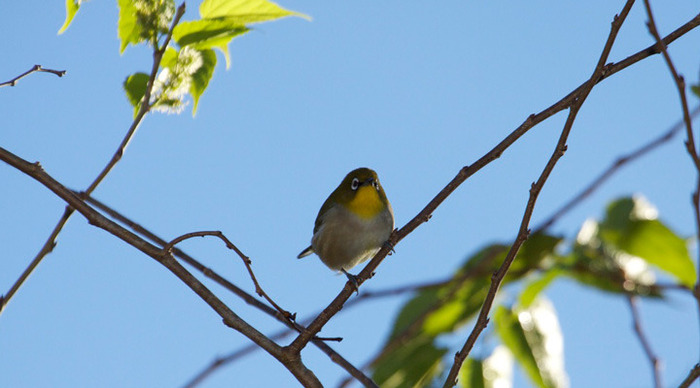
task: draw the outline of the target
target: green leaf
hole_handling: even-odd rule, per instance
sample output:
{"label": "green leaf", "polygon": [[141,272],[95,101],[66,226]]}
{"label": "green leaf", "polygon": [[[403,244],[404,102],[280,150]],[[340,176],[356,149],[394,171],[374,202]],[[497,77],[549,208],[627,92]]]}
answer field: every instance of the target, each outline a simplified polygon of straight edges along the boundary
{"label": "green leaf", "polygon": [[201,50],[200,52],[202,59],[202,64],[196,72],[192,76],[192,82],[190,88],[190,92],[192,95],[194,103],[193,106],[193,116],[195,115],[200,97],[203,93],[212,77],[216,64],[216,55],[213,50],[209,49],[210,50]]}
{"label": "green leaf", "polygon": [[640,198],[625,198],[614,202],[609,206],[606,218],[600,225],[600,237],[603,242],[630,255],[639,257],[676,278],[678,282],[688,287],[692,288],[697,278],[696,270],[687,248],[686,242],[656,218],[656,210]]}
{"label": "green leaf", "polygon": [[383,388],[407,388],[427,386],[431,380],[441,372],[442,366],[442,358],[448,350],[436,347],[429,338],[424,337],[420,337],[398,348],[388,356],[381,359],[373,368],[373,379],[377,384]]}
{"label": "green leaf", "polygon": [[538,368],[537,363],[528,343],[523,330],[516,313],[501,305],[497,307],[493,315],[495,329],[504,345],[508,347],[533,383],[539,387],[546,387]]}
{"label": "green leaf", "polygon": [[508,348],[502,345],[498,345],[493,351],[491,355],[483,360],[468,358],[460,369],[458,381],[459,385],[464,388],[486,388],[513,387],[512,377],[513,373],[513,357]]}
{"label": "green leaf", "polygon": [[561,275],[564,271],[560,269],[551,269],[546,272],[535,280],[527,284],[521,293],[519,299],[519,306],[523,308],[529,307],[535,300],[540,293],[554,280]]}
{"label": "green leaf", "polygon": [[698,97],[700,97],[700,85],[692,85],[691,87],[691,91]]}
{"label": "green leaf", "polygon": [[200,14],[202,18],[228,18],[236,21],[240,24],[245,24],[262,22],[276,19],[288,16],[298,16],[303,18],[310,19],[307,15],[287,10],[270,1],[264,0],[204,0],[200,6]]}
{"label": "green leaf", "polygon": [[141,101],[145,93],[149,79],[149,75],[142,73],[136,73],[131,75],[124,81],[123,86],[126,93],[127,97],[134,108],[135,115],[138,110]]}
{"label": "green leaf", "polygon": [[118,0],[119,10],[118,33],[119,39],[121,40],[120,53],[123,53],[126,47],[130,44],[136,44],[142,41],[141,34],[142,36],[142,29],[137,19],[137,11],[133,4],[132,0]]}
{"label": "green leaf", "polygon": [[553,306],[547,301],[540,298],[527,309],[521,309],[513,311],[503,306],[499,306],[494,314],[495,328],[504,345],[508,347],[533,383],[540,387],[560,387],[568,385],[568,379],[564,370],[563,351],[563,338]]}
{"label": "green leaf", "polygon": [[61,34],[68,28],[80,7],[81,0],[66,0],[66,17],[64,23],[58,32],[59,36]]}
{"label": "green leaf", "polygon": [[483,368],[483,361],[471,358],[467,358],[460,369],[458,382],[461,387],[468,388],[485,388],[485,384]]}
{"label": "green leaf", "polygon": [[201,50],[213,48],[219,48],[224,54],[226,59],[227,69],[230,65],[230,57],[228,53],[228,45],[233,38],[244,34],[248,32],[249,28],[233,19],[223,18],[217,19],[205,19],[189,22],[184,22],[177,25],[173,31],[173,39],[181,46],[191,45],[194,48]]}
{"label": "green leaf", "polygon": [[177,63],[178,55],[178,51],[171,47],[168,47],[164,53],[160,64],[162,68],[174,68]]}

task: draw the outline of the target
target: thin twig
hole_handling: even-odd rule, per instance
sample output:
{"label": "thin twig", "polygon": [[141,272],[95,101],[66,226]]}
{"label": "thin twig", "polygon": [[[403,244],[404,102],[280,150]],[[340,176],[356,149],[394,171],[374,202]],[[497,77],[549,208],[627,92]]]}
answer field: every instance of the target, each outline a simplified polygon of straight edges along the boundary
{"label": "thin twig", "polygon": [[454,361],[443,386],[447,388],[456,385],[459,371],[464,361],[470,352],[480,334],[486,327],[489,320],[488,315],[500,285],[515,257],[520,247],[530,234],[529,223],[539,194],[557,162],[563,155],[567,148],[566,142],[579,110],[595,84],[594,81],[605,74],[607,68],[606,63],[616,37],[619,30],[634,3],[634,0],[628,0],[619,15],[616,15],[612,23],[610,32],[594,71],[591,76],[588,85],[576,99],[570,108],[568,117],[554,151],[537,181],[530,187],[530,194],[517,236],[500,268],[492,277],[490,287],[474,327],[460,351],[455,354]]}
{"label": "thin twig", "polygon": [[[238,296],[247,303],[252,306],[275,318],[282,323],[286,325],[292,330],[299,332],[305,329],[304,324],[300,325],[296,323],[292,324],[286,319],[276,310],[265,304],[227,280],[186,253],[176,247],[172,247],[172,251],[174,255],[223,287]],[[114,219],[130,228],[139,235],[143,236],[157,245],[164,248],[168,243],[147,229],[96,199],[92,197],[87,197],[86,201],[104,212]],[[345,370],[352,376],[365,386],[370,387],[376,387],[375,383],[359,369],[325,343],[326,338],[314,337],[313,344],[328,356],[335,363]],[[330,340],[336,340],[331,337]],[[284,331],[290,333],[292,331]]]}
{"label": "thin twig", "polygon": [[700,377],[700,363],[698,363],[690,370],[689,374],[683,381],[679,386],[679,388],[689,388],[694,381]]}
{"label": "thin twig", "polygon": [[[166,44],[160,49],[155,51],[153,57],[153,63],[151,72],[144,97],[144,101],[141,105],[139,110],[122,141],[110,160],[100,173],[84,192],[86,196],[90,195],[119,161],[143,119],[150,109],[150,105],[148,103],[163,54],[167,48]],[[38,253],[11,287],[9,291],[0,299],[0,313],[24,282],[43,259],[48,254],[53,250],[56,245],[56,239],[75,210],[68,206]],[[184,1],[178,8],[166,38],[166,42],[169,42],[174,29],[184,14],[186,7]]]}
{"label": "thin twig", "polygon": [[[677,71],[669,54],[665,43],[660,36],[655,23],[649,0],[643,0],[649,20],[647,24],[649,31],[656,41],[657,46],[661,52],[672,76],[678,92],[687,135],[686,148],[694,164],[697,173],[695,190],[691,195],[696,225],[696,235],[700,245],[700,156],[696,148],[691,118],[686,97],[686,87],[684,79]],[[698,312],[700,315],[700,271],[698,271],[698,278],[693,290],[693,294],[698,305]],[[698,254],[698,268],[700,268],[700,251]]]}
{"label": "thin twig", "polygon": [[46,69],[39,65],[34,65],[31,69],[12,79],[8,81],[0,83],[0,87],[9,86],[15,86],[17,81],[27,76],[32,73],[37,72],[45,72],[53,74],[59,77],[63,77],[66,73],[66,70],[60,70]]}
{"label": "thin twig", "polygon": [[[621,168],[630,163],[644,156],[669,141],[684,128],[684,120],[683,118],[664,133],[638,148],[626,154],[619,156],[612,164],[575,196],[568,201],[539,225],[533,229],[533,233],[541,232],[551,227],[555,222],[589,196]],[[696,106],[691,113],[691,119],[700,114],[700,106]]]}
{"label": "thin twig", "polygon": [[172,248],[177,244],[187,239],[195,237],[213,236],[218,238],[223,241],[227,248],[234,251],[242,260],[254,284],[256,294],[262,297],[270,303],[285,319],[289,320],[290,324],[294,325],[296,317],[296,313],[293,314],[282,308],[262,289],[251,267],[252,260],[241,251],[220,231],[201,231],[199,232],[190,232],[174,239],[163,247],[163,251],[172,252]]}
{"label": "thin twig", "polygon": [[31,163],[0,147],[0,160],[21,171],[40,183],[66,202],[71,207],[84,216],[90,224],[106,231],[139,250],[164,266],[184,283],[213,309],[223,320],[224,324],[241,333],[266,351],[286,367],[299,382],[306,387],[322,387],[321,381],[302,363],[300,356],[291,355],[273,341],[237,315],[166,251],[150,243],[107,218],[88,205],[83,199],[75,194],[46,173],[38,163]]}
{"label": "thin twig", "polygon": [[[586,81],[562,99],[537,114],[530,115],[525,121],[498,144],[473,164],[462,168],[454,178],[412,219],[404,226],[390,236],[388,245],[382,248],[357,276],[357,284],[360,285],[372,275],[378,266],[388,254],[391,246],[395,247],[400,241],[422,224],[428,221],[437,207],[468,178],[496,159],[516,141],[534,126],[564,109],[571,107],[584,90],[618,72],[648,57],[659,53],[657,46],[652,45],[619,62],[606,66],[605,71],[595,79]],[[298,353],[310,339],[310,335],[320,331],[330,318],[335,315],[354,292],[354,287],[352,283],[347,283],[338,295],[309,326],[309,332],[298,337],[291,343],[287,349],[290,353]],[[664,43],[669,44],[685,34],[700,24],[700,13],[689,21],[664,38]]]}
{"label": "thin twig", "polygon": [[654,383],[655,388],[659,388],[663,387],[661,375],[661,362],[654,352],[642,328],[641,318],[637,304],[638,302],[638,297],[633,295],[627,295],[627,299],[631,312],[633,323],[633,328],[651,365]]}

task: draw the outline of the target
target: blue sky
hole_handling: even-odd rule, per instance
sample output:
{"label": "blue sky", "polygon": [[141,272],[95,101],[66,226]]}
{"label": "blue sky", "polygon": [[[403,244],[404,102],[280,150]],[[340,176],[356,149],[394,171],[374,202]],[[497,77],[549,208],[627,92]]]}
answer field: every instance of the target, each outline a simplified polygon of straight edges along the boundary
{"label": "blue sky", "polygon": [[[304,317],[325,307],[344,285],[345,277],[332,274],[318,259],[295,260],[296,254],[308,245],[318,208],[347,172],[362,165],[376,169],[395,211],[397,227],[403,226],[465,165],[475,162],[531,114],[543,110],[583,82],[593,70],[621,1],[497,3],[463,2],[333,2],[287,1],[280,5],[312,16],[311,23],[296,17],[259,25],[230,45],[232,67],[226,72],[221,55],[211,85],[200,100],[197,116],[153,114],[146,118],[122,160],[96,191],[94,196],[167,239],[196,230],[221,230],[253,260],[253,268],[266,291],[282,306]],[[162,266],[76,215],[69,221],[56,246],[0,316],[0,386],[17,387],[178,387],[215,357],[247,345],[249,340],[223,326],[219,317]],[[132,121],[132,110],[120,86],[129,73],[150,70],[150,53],[143,47],[130,47],[119,56],[116,1],[86,2],[65,34],[56,36],[64,17],[64,2],[29,1],[0,3],[3,58],[0,79],[7,80],[37,64],[69,72],[63,78],[36,73],[0,91],[3,121],[0,145],[27,160],[40,161],[48,173],[71,188],[84,189],[108,161]],[[434,214],[432,219],[401,242],[364,288],[375,290],[447,277],[467,256],[490,242],[510,242],[517,231],[531,185],[550,156],[566,117],[562,112],[533,129],[495,161],[464,183]],[[677,93],[661,56],[654,56],[597,85],[582,108],[569,139],[569,148],[544,188],[533,216],[533,225],[542,220],[617,158],[661,133],[681,117]],[[545,293],[558,311],[565,341],[566,366],[572,386],[651,387],[651,370],[633,333],[626,300],[560,280]],[[689,197],[696,177],[679,137],[618,175],[553,227],[552,232],[572,238],[586,218],[602,216],[606,202],[639,192],[658,208],[662,220],[684,237],[696,234]],[[62,213],[65,204],[40,185],[9,166],[0,163],[0,292],[4,293],[38,251]],[[676,386],[698,359],[698,307],[687,294],[672,292],[665,302],[642,302],[642,317],[652,345],[664,363],[664,383]],[[327,325],[322,334],[346,338],[332,347],[358,365],[379,349],[405,297],[372,301],[339,314]],[[259,352],[213,375],[203,386],[293,386],[294,380],[272,357]],[[214,239],[196,239],[180,247],[252,294],[254,289],[241,262]],[[642,2],[634,6],[612,51],[610,61],[618,61],[651,44]],[[700,31],[693,30],[669,47],[677,67],[690,83],[698,82]],[[698,14],[697,3],[685,1],[652,3],[661,33],[666,34]],[[205,281],[232,309],[268,334],[282,326],[238,300],[220,287]],[[304,360],[326,385],[334,386],[345,373],[313,347],[303,351]],[[199,2],[189,2],[185,20],[195,19]],[[450,345],[462,345],[471,324]],[[518,371],[515,386],[528,384]]]}

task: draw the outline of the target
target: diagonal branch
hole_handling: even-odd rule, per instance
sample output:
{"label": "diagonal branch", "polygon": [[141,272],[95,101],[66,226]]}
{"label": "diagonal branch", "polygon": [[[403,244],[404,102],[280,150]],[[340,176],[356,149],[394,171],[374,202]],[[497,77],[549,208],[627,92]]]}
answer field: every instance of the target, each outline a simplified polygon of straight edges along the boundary
{"label": "diagonal branch", "polygon": [[0,87],[9,86],[15,86],[16,82],[32,73],[37,72],[44,72],[51,73],[59,77],[66,75],[66,70],[60,70],[46,69],[39,65],[34,65],[31,69],[12,79],[8,81],[0,83]]}
{"label": "diagonal branch", "polygon": [[[700,242],[700,156],[696,148],[691,119],[686,96],[686,87],[684,79],[677,71],[669,54],[667,49],[667,45],[660,36],[655,23],[649,0],[643,0],[649,20],[647,26],[651,34],[656,41],[656,45],[661,52],[674,81],[678,92],[684,119],[687,137],[685,145],[697,171],[696,184],[695,190],[691,196],[694,210],[694,216],[696,224],[696,235]],[[698,278],[694,288],[693,293],[698,305],[698,311],[700,314],[700,271],[698,271]],[[700,253],[698,256],[698,268],[700,268]]]}
{"label": "diagonal branch", "polygon": [[638,297],[631,295],[627,295],[628,304],[629,304],[633,321],[633,328],[651,365],[655,388],[659,388],[663,387],[661,376],[661,362],[652,349],[650,343],[645,334],[642,328],[641,319],[637,305],[638,301]]}
{"label": "diagonal branch", "polygon": [[590,93],[594,85],[594,81],[604,75],[607,69],[606,62],[618,33],[635,0],[628,0],[619,14],[614,17],[609,35],[594,71],[587,86],[577,98],[570,108],[566,122],[554,151],[537,181],[530,187],[530,194],[517,236],[501,266],[491,279],[491,285],[474,327],[463,347],[455,355],[453,364],[443,386],[447,388],[456,385],[458,373],[464,361],[470,352],[480,334],[486,327],[489,320],[488,315],[500,285],[522,244],[530,235],[529,224],[538,196],[557,162],[564,154],[567,149],[566,142],[580,108]]}
{"label": "diagonal branch", "polygon": [[163,247],[163,251],[171,252],[175,245],[187,239],[197,237],[212,236],[217,237],[223,241],[227,248],[233,250],[242,260],[254,284],[257,294],[267,300],[289,323],[293,325],[296,318],[296,313],[293,314],[282,308],[270,298],[268,294],[261,287],[251,267],[252,260],[241,251],[220,231],[202,231],[200,232],[191,232],[174,239]]}
{"label": "diagonal branch", "polygon": [[[254,297],[219,275],[215,272],[176,247],[172,247],[172,251],[174,255],[223,287],[238,296],[248,304],[275,318],[292,330],[300,332],[306,328],[296,323],[291,323],[276,310],[263,303]],[[151,241],[162,248],[166,247],[168,243],[142,226],[92,197],[87,197],[86,201],[104,212],[114,219],[130,228],[136,233]],[[359,382],[368,387],[376,387],[375,383],[359,369],[325,343],[323,338],[315,337],[311,342],[324,353],[334,362],[344,369]],[[276,334],[273,339],[278,338]],[[285,331],[286,334],[292,331]]]}
{"label": "diagonal branch", "polygon": [[[463,167],[453,179],[412,219],[403,227],[391,235],[388,245],[382,248],[358,275],[358,286],[367,280],[391,250],[390,246],[394,246],[423,223],[428,221],[435,209],[465,181],[474,174],[493,161],[499,158],[502,153],[534,126],[561,111],[571,107],[580,96],[589,88],[616,73],[642,60],[660,52],[655,45],[651,45],[621,61],[605,66],[605,71],[598,74],[596,78],[589,79],[563,98],[549,107],[538,113],[530,115],[526,120],[491,150],[471,165]],[[309,332],[301,335],[288,346],[288,352],[298,352],[305,346],[311,335],[320,331],[330,318],[338,312],[351,295],[354,289],[351,283],[347,283],[339,294],[309,326]],[[665,37],[663,41],[668,45],[691,30],[700,25],[700,13]]]}
{"label": "diagonal branch", "polygon": [[694,366],[690,371],[688,375],[679,386],[679,388],[690,388],[691,384],[699,377],[700,377],[700,363],[699,363],[694,365]]}
{"label": "diagonal branch", "polygon": [[157,261],[168,269],[210,306],[223,320],[224,324],[236,330],[265,350],[287,368],[301,384],[307,387],[322,387],[321,383],[311,370],[307,369],[299,356],[290,355],[272,340],[260,332],[237,315],[176,260],[171,253],[151,244],[145,240],[110,220],[85,203],[83,199],[62,185],[45,172],[39,163],[31,163],[0,147],[0,159],[31,177],[46,187],[86,218],[90,224],[108,232]]}
{"label": "diagonal branch", "polygon": [[[143,119],[150,110],[150,106],[148,103],[163,55],[172,36],[173,30],[184,14],[186,7],[184,1],[178,8],[173,20],[172,24],[166,36],[166,42],[163,47],[154,51],[152,68],[142,104],[124,138],[108,163],[85,191],[85,195],[90,195],[120,160],[126,148],[130,142]],[[0,313],[24,282],[43,259],[47,255],[52,252],[56,244],[56,239],[75,210],[67,205],[63,214],[52,231],[50,235],[38,253],[5,295],[0,296]]]}
{"label": "diagonal branch", "polygon": [[[559,219],[582,201],[589,196],[622,167],[644,156],[669,141],[684,128],[684,120],[679,121],[665,132],[631,152],[618,156],[616,160],[605,170],[582,190],[563,205],[533,230],[533,234],[549,228]],[[692,119],[700,113],[700,106],[696,106],[690,114]]]}

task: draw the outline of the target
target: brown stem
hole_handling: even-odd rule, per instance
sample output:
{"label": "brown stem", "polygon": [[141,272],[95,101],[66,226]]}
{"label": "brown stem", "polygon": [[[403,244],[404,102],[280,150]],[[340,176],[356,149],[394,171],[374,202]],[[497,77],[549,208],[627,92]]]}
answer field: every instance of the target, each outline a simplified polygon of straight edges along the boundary
{"label": "brown stem", "polygon": [[480,334],[486,327],[489,321],[488,315],[498,290],[520,247],[530,234],[528,227],[538,196],[557,162],[563,155],[567,148],[566,142],[579,110],[595,84],[594,81],[604,75],[607,68],[606,63],[616,37],[635,0],[628,0],[619,15],[616,15],[612,23],[610,32],[595,69],[586,87],[576,99],[570,108],[568,117],[554,151],[537,181],[530,187],[530,194],[517,236],[500,268],[493,274],[490,287],[474,327],[460,351],[455,354],[454,361],[443,387],[451,387],[456,385],[458,373]]}
{"label": "brown stem", "polygon": [[633,328],[651,365],[654,384],[655,388],[659,388],[663,387],[661,376],[661,362],[652,349],[650,343],[643,330],[638,307],[638,297],[631,295],[627,295],[628,304],[629,304],[633,321]]}
{"label": "brown stem", "polygon": [[[233,293],[250,305],[277,319],[291,329],[300,332],[305,329],[304,325],[300,325],[295,322],[291,323],[278,311],[265,304],[221,276],[192,257],[176,247],[172,247],[172,253],[177,257],[220,285]],[[92,197],[86,197],[86,201],[104,212],[114,219],[130,228],[135,232],[153,242],[164,249],[168,243],[139,224]],[[376,387],[375,383],[359,369],[325,343],[328,339],[316,337],[311,342],[323,352],[334,362],[344,369],[354,378],[365,386]],[[291,333],[289,330],[283,333]]]}
{"label": "brown stem", "polygon": [[[149,101],[153,86],[162,57],[172,36],[173,30],[184,14],[186,7],[184,1],[178,8],[166,37],[166,42],[162,48],[155,50],[153,55],[154,61],[142,104],[131,125],[121,143],[110,160],[100,173],[85,191],[85,195],[90,195],[119,161],[123,155],[125,150],[143,119],[150,109]],[[35,257],[6,294],[0,298],[0,314],[12,297],[42,260],[48,254],[52,251],[56,244],[56,240],[66,223],[73,213],[74,209],[67,205],[62,216],[59,220],[37,255]]]}
{"label": "brown stem", "polygon": [[[394,246],[419,226],[430,219],[435,209],[455,190],[468,178],[499,157],[508,148],[535,125],[543,121],[562,110],[571,107],[578,97],[587,89],[616,73],[652,55],[659,53],[658,49],[653,45],[638,52],[619,62],[605,66],[605,71],[598,75],[597,79],[589,79],[559,101],[537,114],[532,114],[518,127],[491,150],[470,166],[463,167],[453,179],[410,221],[403,227],[393,233],[389,240],[390,245]],[[340,293],[323,311],[309,327],[309,331],[299,336],[288,347],[289,352],[299,352],[309,340],[310,336],[320,331],[328,320],[339,311],[353,292],[353,284],[346,283],[345,287]],[[374,271],[392,248],[385,245],[365,267],[359,275],[357,281],[360,286]],[[669,44],[700,24],[700,13],[692,19],[664,38],[664,43]]]}
{"label": "brown stem", "polygon": [[31,69],[8,81],[0,83],[0,87],[9,86],[15,86],[17,81],[27,76],[32,73],[37,72],[45,72],[53,74],[59,77],[66,75],[66,70],[60,70],[46,69],[39,65],[34,65]]}
{"label": "brown stem", "polygon": [[45,172],[39,163],[30,163],[0,147],[0,159],[31,177],[49,189],[87,219],[90,224],[106,231],[139,250],[164,266],[182,281],[214,310],[223,320],[224,324],[236,330],[265,350],[284,365],[304,387],[323,387],[313,372],[306,368],[301,361],[301,357],[297,355],[291,355],[232,311],[205,286],[179,263],[169,252],[153,245],[107,218],[92,208],[81,198],[58,182]]}

